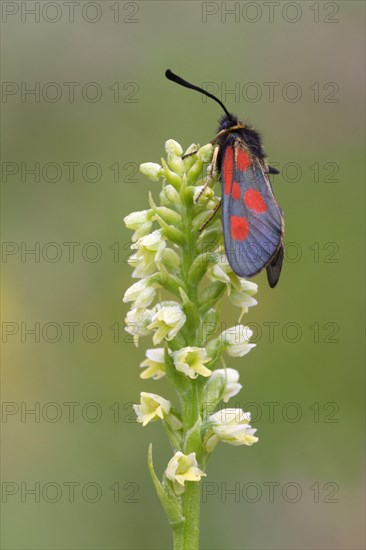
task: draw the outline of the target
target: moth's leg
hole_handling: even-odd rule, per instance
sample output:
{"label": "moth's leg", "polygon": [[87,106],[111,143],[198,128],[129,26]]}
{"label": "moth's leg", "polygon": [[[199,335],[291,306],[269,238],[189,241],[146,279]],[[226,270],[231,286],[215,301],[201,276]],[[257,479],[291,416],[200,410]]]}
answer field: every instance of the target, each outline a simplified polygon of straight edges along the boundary
{"label": "moth's leg", "polygon": [[191,156],[197,154],[198,150],[198,149],[194,151],[183,155],[182,158],[183,159]]}
{"label": "moth's leg", "polygon": [[217,205],[215,206],[214,210],[213,210],[211,215],[199,229],[198,231],[201,232],[207,225],[212,219],[221,206],[221,199],[219,199],[219,201]]}
{"label": "moth's leg", "polygon": [[198,201],[204,191],[207,187],[213,180],[213,176],[216,169],[217,161],[220,148],[220,146],[219,145],[215,145],[213,153],[213,155],[210,172],[208,177],[201,191],[198,195],[195,200],[195,203],[198,203]]}
{"label": "moth's leg", "polygon": [[268,167],[268,173],[271,174],[279,174],[280,172],[280,171],[273,167],[269,166]]}
{"label": "moth's leg", "polygon": [[215,145],[213,153],[213,155],[210,172],[208,177],[205,183],[202,191],[212,182],[217,163],[218,155],[220,150],[220,146],[219,145]]}

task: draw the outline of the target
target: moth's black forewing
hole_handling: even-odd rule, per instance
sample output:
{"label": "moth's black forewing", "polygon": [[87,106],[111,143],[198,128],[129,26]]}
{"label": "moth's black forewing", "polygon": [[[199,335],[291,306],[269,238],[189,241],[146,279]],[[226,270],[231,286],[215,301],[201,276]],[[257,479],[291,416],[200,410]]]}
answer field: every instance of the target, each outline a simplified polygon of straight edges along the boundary
{"label": "moth's black forewing", "polygon": [[[259,180],[263,178],[265,172],[270,172],[266,159],[260,135],[257,131],[246,126],[244,127],[234,128],[232,127],[242,125],[234,115],[230,115],[230,117],[224,116],[220,121],[219,132],[224,131],[221,135],[219,134],[216,141],[220,148],[217,161],[217,166],[222,184],[224,184],[223,171],[223,161],[225,157],[225,151],[236,144],[241,143],[245,149],[249,151],[254,163],[263,168],[262,174],[255,175],[255,171],[248,170],[246,177],[250,177],[254,178],[251,183],[256,187]],[[225,208],[223,210],[223,225],[225,237],[227,255],[234,271],[240,276],[251,276],[256,273],[246,273],[250,265],[257,265],[257,273],[266,266],[268,283],[272,289],[276,285],[280,276],[284,256],[282,237],[272,256],[265,258],[265,253],[261,248],[265,245],[272,246],[268,238],[272,238],[269,232],[266,237],[268,242],[263,241],[252,247],[251,254],[249,242],[246,248],[247,254],[242,255],[240,262],[232,250],[233,244],[229,236],[228,219],[224,219],[225,215],[228,216],[228,212],[224,212]],[[281,212],[273,196],[270,203]],[[273,193],[271,183],[264,178],[263,185],[268,185]],[[241,263],[249,262],[247,267]],[[225,202],[227,205],[227,198]]]}

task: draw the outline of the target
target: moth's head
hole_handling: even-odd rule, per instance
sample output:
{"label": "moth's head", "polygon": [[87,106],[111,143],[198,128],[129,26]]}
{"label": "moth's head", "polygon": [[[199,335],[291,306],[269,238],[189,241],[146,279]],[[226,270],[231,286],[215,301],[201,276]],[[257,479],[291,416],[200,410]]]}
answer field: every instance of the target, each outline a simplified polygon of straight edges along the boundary
{"label": "moth's head", "polygon": [[230,128],[238,125],[242,125],[242,124],[236,116],[231,113],[228,114],[230,115],[223,115],[219,121],[219,131],[225,130],[229,130]]}

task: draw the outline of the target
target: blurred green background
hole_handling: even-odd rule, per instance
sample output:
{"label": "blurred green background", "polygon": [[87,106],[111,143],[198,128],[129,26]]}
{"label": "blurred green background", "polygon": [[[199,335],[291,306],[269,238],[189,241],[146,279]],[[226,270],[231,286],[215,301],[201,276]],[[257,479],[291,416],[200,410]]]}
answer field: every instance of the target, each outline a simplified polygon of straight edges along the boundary
{"label": "blurred green background", "polygon": [[[217,105],[164,79],[164,69],[170,68],[198,85],[209,83],[231,110],[252,123],[263,133],[269,158],[284,171],[274,182],[276,196],[285,213],[287,256],[278,288],[269,290],[263,273],[257,277],[259,303],[244,319],[255,327],[257,347],[247,358],[228,360],[227,365],[240,370],[243,390],[233,403],[250,409],[261,441],[251,449],[220,445],[212,457],[203,489],[201,546],[207,549],[359,549],[364,548],[363,469],[363,268],[364,126],[363,79],[364,3],[359,1],[327,2],[81,2],[58,2],[2,2],[2,187],[3,273],[2,546],[7,549],[158,549],[171,547],[170,532],[146,469],[147,444],[153,441],[156,469],[162,473],[171,453],[159,423],[143,429],[135,423],[130,406],[144,390],[171,397],[167,383],[139,380],[139,365],[151,340],[144,338],[136,349],[122,330],[127,307],[120,301],[132,278],[127,261],[130,236],[121,219],[131,211],[147,208],[148,190],[157,195],[160,186],[138,175],[137,164],[147,161],[160,162],[166,138],[174,138],[187,147],[192,142],[207,143],[214,136],[220,111]],[[237,310],[227,307],[224,312],[226,327],[236,323]],[[26,170],[39,169],[39,178]],[[268,95],[272,82],[274,97]]]}

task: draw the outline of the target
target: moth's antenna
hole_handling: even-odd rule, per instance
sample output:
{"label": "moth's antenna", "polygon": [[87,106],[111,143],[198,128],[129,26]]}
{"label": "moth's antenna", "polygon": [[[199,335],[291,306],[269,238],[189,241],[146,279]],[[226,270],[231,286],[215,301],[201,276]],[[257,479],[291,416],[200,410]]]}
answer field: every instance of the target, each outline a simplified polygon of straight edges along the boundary
{"label": "moth's antenna", "polygon": [[230,113],[227,110],[222,102],[216,97],[210,93],[205,90],[186,81],[172,72],[169,68],[165,73],[165,76],[170,80],[184,87],[198,91],[217,102],[222,108],[228,117],[230,117]]}

